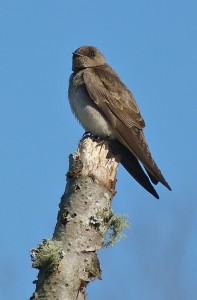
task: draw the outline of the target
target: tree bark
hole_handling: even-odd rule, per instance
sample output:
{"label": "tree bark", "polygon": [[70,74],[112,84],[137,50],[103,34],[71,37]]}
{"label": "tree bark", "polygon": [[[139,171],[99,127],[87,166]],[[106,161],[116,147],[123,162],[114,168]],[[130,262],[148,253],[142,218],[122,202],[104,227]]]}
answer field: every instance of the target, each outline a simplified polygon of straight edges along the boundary
{"label": "tree bark", "polygon": [[120,158],[111,151],[109,141],[95,141],[88,137],[82,139],[75,155],[70,155],[69,160],[69,170],[67,174],[67,184],[59,206],[57,221],[52,240],[45,240],[34,249],[31,250],[32,254],[33,267],[39,268],[38,280],[35,281],[36,285],[36,290],[30,299],[63,300],[82,300],[86,299],[86,287],[89,282],[97,279],[101,279],[101,271],[99,261],[97,255],[97,251],[103,247],[106,234],[113,218],[113,214],[111,208],[111,202],[115,192],[116,174]]}

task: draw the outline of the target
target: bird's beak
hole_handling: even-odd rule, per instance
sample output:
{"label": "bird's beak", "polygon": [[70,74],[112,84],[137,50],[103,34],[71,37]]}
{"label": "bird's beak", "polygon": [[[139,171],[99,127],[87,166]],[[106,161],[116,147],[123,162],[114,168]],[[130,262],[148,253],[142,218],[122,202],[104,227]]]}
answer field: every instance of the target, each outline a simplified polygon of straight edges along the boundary
{"label": "bird's beak", "polygon": [[84,56],[84,55],[74,52],[72,52],[73,56]]}

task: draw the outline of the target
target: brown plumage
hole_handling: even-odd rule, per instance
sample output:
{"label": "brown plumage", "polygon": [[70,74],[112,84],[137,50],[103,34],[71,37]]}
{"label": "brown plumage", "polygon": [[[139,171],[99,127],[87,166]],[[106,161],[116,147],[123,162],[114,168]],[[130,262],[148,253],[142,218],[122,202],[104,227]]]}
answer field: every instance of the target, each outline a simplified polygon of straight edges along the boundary
{"label": "brown plumage", "polygon": [[69,90],[69,100],[73,111],[85,129],[102,138],[108,137],[114,141],[113,146],[122,154],[122,158],[121,162],[130,174],[146,189],[157,198],[159,197],[147,176],[138,161],[140,161],[145,168],[151,180],[154,184],[160,182],[170,190],[171,189],[152,157],[145,138],[143,130],[145,123],[141,115],[136,102],[132,94],[127,88],[118,76],[116,72],[107,64],[102,54],[95,47],[89,46],[84,46],[73,52],[73,72],[70,79]]}

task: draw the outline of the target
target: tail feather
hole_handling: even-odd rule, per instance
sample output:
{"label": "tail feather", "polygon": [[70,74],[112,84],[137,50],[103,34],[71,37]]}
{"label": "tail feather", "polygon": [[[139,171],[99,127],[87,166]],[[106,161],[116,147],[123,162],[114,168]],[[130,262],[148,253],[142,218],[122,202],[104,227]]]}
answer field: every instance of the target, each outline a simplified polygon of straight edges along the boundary
{"label": "tail feather", "polygon": [[154,177],[147,169],[148,168],[145,168],[148,175],[152,182],[153,183],[156,185],[158,184],[159,180]]}
{"label": "tail feather", "polygon": [[157,165],[152,156],[145,138],[143,130],[139,129],[140,128],[133,126],[129,131],[128,129],[120,120],[116,119],[116,127],[118,136],[118,140],[123,144],[130,150],[146,169],[150,175],[150,179],[156,184],[156,182],[160,182],[166,187],[170,190],[171,190],[171,188],[165,179]]}
{"label": "tail feather", "polygon": [[122,144],[117,141],[113,141],[112,144],[112,148],[114,152],[120,154],[121,156],[121,163],[123,166],[138,183],[156,198],[159,199],[159,196],[150,181],[148,177],[145,173],[139,162],[135,156],[129,150],[129,149]]}

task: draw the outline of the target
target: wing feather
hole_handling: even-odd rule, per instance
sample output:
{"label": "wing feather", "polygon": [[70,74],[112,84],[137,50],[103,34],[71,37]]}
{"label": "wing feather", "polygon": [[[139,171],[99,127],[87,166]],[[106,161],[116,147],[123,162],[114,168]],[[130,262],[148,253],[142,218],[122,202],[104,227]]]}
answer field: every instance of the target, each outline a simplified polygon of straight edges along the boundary
{"label": "wing feather", "polygon": [[140,113],[139,109],[135,100],[131,93],[120,79],[113,69],[107,65],[96,67],[91,69],[91,68],[84,70],[83,74],[85,83],[90,96],[99,107],[100,102],[105,102],[110,107],[112,111],[116,112],[117,117],[122,120],[125,125],[129,127],[136,126],[139,128],[145,128],[145,123]]}
{"label": "wing feather", "polygon": [[143,132],[143,128],[145,127],[145,123],[141,115],[136,102],[133,96],[112,68],[106,64],[95,68],[88,68],[84,70],[83,75],[85,85],[88,93],[92,100],[97,104],[99,108],[116,132],[118,138],[140,161],[151,175],[150,178],[154,184],[159,181],[170,190],[170,187],[164,178],[161,172],[152,157]]}

